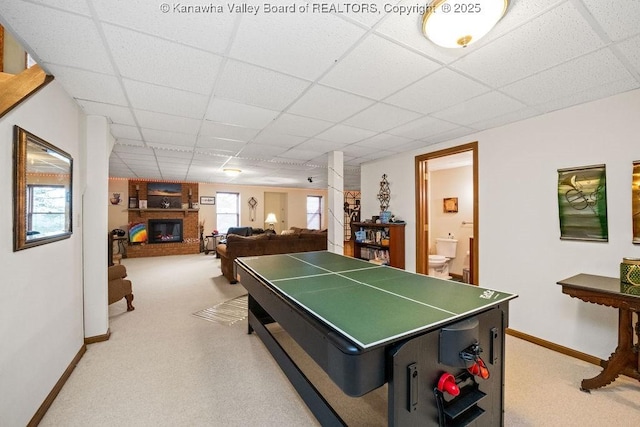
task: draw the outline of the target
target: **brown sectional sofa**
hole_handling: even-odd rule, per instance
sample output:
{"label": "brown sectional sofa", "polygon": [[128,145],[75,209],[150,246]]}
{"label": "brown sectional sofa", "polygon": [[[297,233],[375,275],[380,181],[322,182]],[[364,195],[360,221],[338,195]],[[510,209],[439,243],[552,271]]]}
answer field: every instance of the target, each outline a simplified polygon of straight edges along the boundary
{"label": "brown sectional sofa", "polygon": [[301,252],[318,251],[327,249],[327,232],[325,231],[303,229],[292,227],[288,234],[262,234],[247,236],[243,236],[232,234],[227,235],[226,244],[218,244],[217,251],[221,261],[221,269],[223,274],[232,284],[237,282],[235,274],[234,260],[238,257],[249,256],[255,256]]}

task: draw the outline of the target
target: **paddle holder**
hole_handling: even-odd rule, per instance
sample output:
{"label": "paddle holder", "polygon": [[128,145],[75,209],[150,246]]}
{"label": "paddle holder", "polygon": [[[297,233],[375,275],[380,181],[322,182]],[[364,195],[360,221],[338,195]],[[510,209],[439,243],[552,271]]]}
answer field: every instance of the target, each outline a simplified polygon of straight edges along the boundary
{"label": "paddle holder", "polygon": [[468,371],[471,375],[477,376],[485,380],[490,377],[490,373],[484,361],[480,356],[482,350],[477,342],[461,351],[459,355],[460,359],[464,361]]}

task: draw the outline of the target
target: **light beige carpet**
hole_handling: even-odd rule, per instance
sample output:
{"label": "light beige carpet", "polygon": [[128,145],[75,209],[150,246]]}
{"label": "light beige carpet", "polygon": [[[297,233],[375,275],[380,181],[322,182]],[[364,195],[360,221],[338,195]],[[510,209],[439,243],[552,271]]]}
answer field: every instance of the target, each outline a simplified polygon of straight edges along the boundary
{"label": "light beige carpet", "polygon": [[247,318],[248,310],[248,298],[246,294],[232,299],[198,311],[192,314],[195,316],[205,320],[230,325]]}
{"label": "light beige carpet", "polygon": [[[246,320],[229,325],[205,321],[193,315],[197,311],[231,300],[247,292],[241,285],[230,285],[221,274],[218,259],[211,255],[200,254],[123,260],[133,283],[136,311],[127,312],[124,300],[109,306],[111,337],[108,341],[91,345],[42,421],[41,426],[109,426],[312,426],[318,424],[256,334],[248,335]],[[581,379],[595,376],[601,368],[508,336],[506,340],[505,426],[639,426],[640,422],[640,382],[623,376],[609,386],[587,394],[579,390]],[[347,421],[354,426],[386,425],[386,392],[382,389],[356,400],[330,390],[335,387],[322,371],[309,373]]]}

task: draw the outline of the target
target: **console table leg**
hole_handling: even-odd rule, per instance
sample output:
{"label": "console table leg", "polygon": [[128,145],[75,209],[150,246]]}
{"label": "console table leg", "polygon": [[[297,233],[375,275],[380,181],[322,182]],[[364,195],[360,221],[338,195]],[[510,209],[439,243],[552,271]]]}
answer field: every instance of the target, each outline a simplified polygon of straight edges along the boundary
{"label": "console table leg", "polygon": [[602,387],[609,384],[613,381],[627,368],[635,365],[637,356],[634,351],[633,339],[634,335],[632,317],[632,311],[625,309],[619,309],[619,320],[618,345],[615,351],[606,363],[604,370],[598,376],[588,379],[584,379],[581,384],[581,390],[586,391]]}

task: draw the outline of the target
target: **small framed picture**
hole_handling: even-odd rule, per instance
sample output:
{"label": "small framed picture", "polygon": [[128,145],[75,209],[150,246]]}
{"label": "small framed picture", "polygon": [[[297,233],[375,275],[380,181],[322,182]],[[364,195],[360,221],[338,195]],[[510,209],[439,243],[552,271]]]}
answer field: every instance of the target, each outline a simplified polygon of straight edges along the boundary
{"label": "small framed picture", "polygon": [[138,204],[138,199],[135,197],[129,197],[129,207],[130,209],[134,209],[139,207]]}
{"label": "small framed picture", "polygon": [[147,200],[139,200],[139,208],[142,209],[147,209],[148,205],[147,204]]}
{"label": "small framed picture", "polygon": [[457,196],[452,198],[444,198],[443,200],[444,212],[447,213],[453,213],[458,212],[458,200]]}
{"label": "small framed picture", "polygon": [[200,204],[203,205],[215,205],[215,197],[213,196],[200,196]]}

